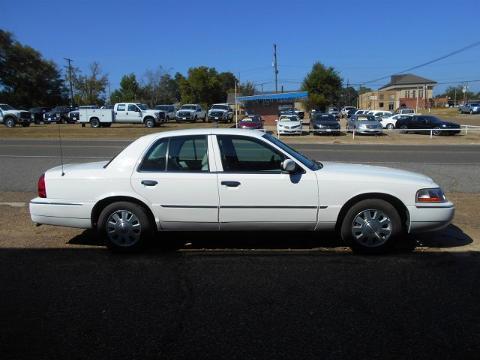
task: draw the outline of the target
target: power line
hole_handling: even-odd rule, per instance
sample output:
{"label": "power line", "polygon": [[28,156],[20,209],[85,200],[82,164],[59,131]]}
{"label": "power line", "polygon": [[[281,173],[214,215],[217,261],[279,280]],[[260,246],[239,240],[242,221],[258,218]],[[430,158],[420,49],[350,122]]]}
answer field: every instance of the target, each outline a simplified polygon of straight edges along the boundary
{"label": "power line", "polygon": [[[397,72],[397,74],[400,74],[408,72],[431,64],[452,56],[477,46],[480,45],[480,41],[476,42],[461,48],[453,51],[445,55],[439,57],[418,65],[411,67],[400,72]],[[376,79],[364,82],[361,83],[363,84],[367,84],[376,82],[382,80],[387,79],[392,75],[388,75]]]}

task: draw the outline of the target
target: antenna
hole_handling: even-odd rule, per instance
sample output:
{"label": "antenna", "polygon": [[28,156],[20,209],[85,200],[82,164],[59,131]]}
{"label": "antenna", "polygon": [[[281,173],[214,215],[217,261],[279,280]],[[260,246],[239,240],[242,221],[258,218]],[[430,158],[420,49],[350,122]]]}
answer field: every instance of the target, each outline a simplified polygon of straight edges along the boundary
{"label": "antenna", "polygon": [[57,121],[58,133],[59,147],[60,151],[61,169],[61,176],[63,176],[65,175],[64,170],[63,151],[61,134],[61,129],[59,121],[58,123]]}

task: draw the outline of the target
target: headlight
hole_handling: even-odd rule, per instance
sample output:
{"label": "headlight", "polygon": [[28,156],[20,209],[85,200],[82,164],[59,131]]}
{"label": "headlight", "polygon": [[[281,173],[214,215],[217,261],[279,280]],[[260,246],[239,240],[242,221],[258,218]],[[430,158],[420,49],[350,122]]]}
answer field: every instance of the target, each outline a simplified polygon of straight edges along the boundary
{"label": "headlight", "polygon": [[365,128],[363,129],[367,128],[367,125],[365,124],[361,124],[360,123],[359,128]]}
{"label": "headlight", "polygon": [[421,189],[417,191],[416,196],[416,202],[419,203],[442,203],[447,201],[446,197],[442,190],[439,188],[428,188],[426,189]]}

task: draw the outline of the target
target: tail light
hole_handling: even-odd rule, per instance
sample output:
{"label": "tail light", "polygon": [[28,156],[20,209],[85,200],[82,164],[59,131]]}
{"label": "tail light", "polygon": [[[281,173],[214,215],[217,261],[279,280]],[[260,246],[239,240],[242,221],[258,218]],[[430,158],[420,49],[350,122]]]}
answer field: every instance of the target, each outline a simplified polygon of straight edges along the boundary
{"label": "tail light", "polygon": [[38,190],[38,196],[41,198],[45,198],[47,197],[46,190],[45,178],[45,174],[42,174],[39,179],[38,182],[37,186]]}

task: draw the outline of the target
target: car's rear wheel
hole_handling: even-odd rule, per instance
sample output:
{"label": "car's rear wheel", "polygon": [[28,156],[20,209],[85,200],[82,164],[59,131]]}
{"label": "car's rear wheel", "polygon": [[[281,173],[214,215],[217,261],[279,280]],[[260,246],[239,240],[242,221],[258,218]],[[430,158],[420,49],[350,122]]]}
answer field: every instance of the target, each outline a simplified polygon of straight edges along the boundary
{"label": "car's rear wheel", "polygon": [[98,228],[100,235],[103,237],[108,248],[114,251],[123,252],[139,251],[153,235],[153,226],[149,219],[146,211],[142,206],[128,202],[116,202],[107,206],[101,213],[98,220],[99,227]]}
{"label": "car's rear wheel", "polygon": [[435,136],[439,136],[441,135],[441,131],[440,128],[437,127],[432,130],[432,134]]}
{"label": "car's rear wheel", "polygon": [[389,130],[393,130],[394,129],[394,125],[391,123],[390,123],[386,125],[386,128]]}
{"label": "car's rear wheel", "polygon": [[98,118],[92,118],[90,121],[90,126],[93,128],[99,128],[101,124]]}
{"label": "car's rear wheel", "polygon": [[400,215],[393,205],[384,200],[378,199],[367,199],[359,202],[352,206],[347,212],[343,220],[341,227],[341,237],[354,251],[362,253],[381,253],[387,251],[398,237],[402,234],[403,230]]}

